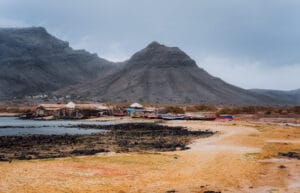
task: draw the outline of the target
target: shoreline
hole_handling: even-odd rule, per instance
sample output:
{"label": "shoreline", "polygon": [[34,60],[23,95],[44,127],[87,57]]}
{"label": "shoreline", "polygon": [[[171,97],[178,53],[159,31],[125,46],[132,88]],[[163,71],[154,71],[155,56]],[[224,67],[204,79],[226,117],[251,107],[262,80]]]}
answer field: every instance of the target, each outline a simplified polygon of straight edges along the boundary
{"label": "shoreline", "polygon": [[[212,191],[226,193],[232,192],[241,193],[254,193],[279,192],[294,193],[300,191],[299,180],[300,182],[300,160],[279,155],[280,152],[285,153],[296,151],[300,148],[300,138],[299,127],[284,126],[248,121],[235,121],[230,122],[208,121],[164,121],[159,124],[171,127],[184,127],[190,131],[209,130],[219,133],[205,138],[193,138],[187,146],[191,148],[184,151],[122,151],[118,153],[106,152],[93,155],[68,156],[58,159],[54,158],[5,162],[0,162],[0,172],[10,173],[0,179],[0,183],[4,185],[0,191],[18,184],[18,188],[8,193],[22,192],[25,188],[28,192],[63,192],[69,189],[76,193],[85,192],[139,192],[143,193],[150,192],[159,192],[163,193],[173,190],[180,193],[185,192],[199,192]],[[32,178],[38,179],[32,187],[27,185],[32,182]],[[129,121],[130,119],[117,119],[123,121]],[[61,186],[61,180],[65,185]]]}
{"label": "shoreline", "polygon": [[124,124],[106,125],[86,125],[82,124],[66,126],[71,128],[75,127],[81,129],[107,130],[106,132],[80,135],[81,134],[71,135],[42,135],[38,134],[32,135],[24,135],[0,136],[0,147],[1,151],[0,156],[0,161],[9,161],[15,159],[24,160],[50,158],[65,157],[81,155],[92,155],[103,152],[136,152],[151,151],[158,152],[182,150],[187,149],[187,145],[194,139],[202,137],[209,137],[215,133],[208,131],[190,131],[182,127],[172,127],[149,123],[122,123]]}

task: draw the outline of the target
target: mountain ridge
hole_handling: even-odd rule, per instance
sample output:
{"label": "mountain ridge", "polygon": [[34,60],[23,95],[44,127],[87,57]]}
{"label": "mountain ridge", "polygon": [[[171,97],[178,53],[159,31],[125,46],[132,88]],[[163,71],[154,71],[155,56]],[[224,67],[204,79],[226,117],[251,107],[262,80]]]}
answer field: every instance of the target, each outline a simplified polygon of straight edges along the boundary
{"label": "mountain ridge", "polygon": [[251,104],[277,104],[282,102],[278,99],[255,93],[229,84],[218,78],[214,77],[198,66],[194,60],[190,58],[187,54],[176,47],[168,47],[157,42],[153,42],[133,55],[130,59],[126,61],[123,67],[108,76],[104,76],[98,79],[92,81],[87,84],[83,83],[76,86],[58,91],[57,94],[62,95],[69,93],[72,95],[78,95],[84,98],[90,97],[91,100],[122,102],[133,102],[135,101],[149,103],[170,103],[181,104],[200,103],[223,104],[229,105],[234,104],[244,105]]}
{"label": "mountain ridge", "polygon": [[84,50],[73,50],[67,41],[63,41],[49,34],[45,28],[39,27],[31,27],[29,28],[0,28],[0,100],[5,100],[17,97],[21,99],[25,97],[40,94],[48,94],[56,96],[70,96],[74,99],[113,102],[140,102],[149,103],[182,104],[201,103],[235,105],[260,105],[295,104],[299,100],[285,97],[272,92],[267,93],[255,90],[246,90],[227,83],[221,79],[213,76],[198,66],[196,62],[178,47],[169,47],[154,41],[141,50],[132,55],[128,60],[118,63],[108,61]]}
{"label": "mountain ridge", "polygon": [[49,93],[60,88],[81,82],[93,78],[100,76],[103,73],[111,69],[113,63],[99,57],[95,54],[91,54],[84,50],[74,50],[70,47],[68,42],[60,40],[47,32],[45,28],[39,27],[31,27],[27,28],[0,28],[0,35],[0,99],[16,97],[23,97],[27,95],[33,95],[43,93]]}
{"label": "mountain ridge", "polygon": [[275,98],[279,98],[287,103],[298,105],[300,105],[300,89],[291,90],[287,91],[278,90],[264,89],[248,89],[251,91],[257,93],[261,95],[263,95]]}

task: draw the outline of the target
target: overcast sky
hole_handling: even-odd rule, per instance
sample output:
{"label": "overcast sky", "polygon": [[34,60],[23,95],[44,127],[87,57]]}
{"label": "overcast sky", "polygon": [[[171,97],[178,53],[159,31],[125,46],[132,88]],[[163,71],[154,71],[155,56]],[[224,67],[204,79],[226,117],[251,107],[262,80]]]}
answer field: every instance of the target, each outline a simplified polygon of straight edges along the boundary
{"label": "overcast sky", "polygon": [[72,47],[87,50],[112,61],[121,61],[127,59],[135,52],[141,49],[154,40],[169,46],[177,46],[197,61],[198,65],[213,75],[221,78],[228,82],[244,88],[258,88],[281,89],[286,90],[300,88],[300,0],[295,0],[0,0],[0,27],[14,27],[43,26],[52,34],[64,40],[69,41]]}

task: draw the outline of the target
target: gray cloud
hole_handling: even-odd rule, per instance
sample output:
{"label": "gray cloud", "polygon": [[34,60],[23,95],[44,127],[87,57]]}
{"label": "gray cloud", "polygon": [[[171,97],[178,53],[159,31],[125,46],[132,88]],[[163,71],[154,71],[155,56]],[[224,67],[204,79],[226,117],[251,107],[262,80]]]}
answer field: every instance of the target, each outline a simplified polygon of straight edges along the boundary
{"label": "gray cloud", "polygon": [[253,0],[249,1],[243,0],[191,0],[187,1],[179,0],[92,0],[87,1],[79,0],[0,0],[0,26],[45,26],[48,31],[65,40],[69,40],[71,45],[77,48],[84,48],[101,56],[113,60],[124,60],[136,51],[142,48],[151,41],[156,40],[168,45],[180,47],[192,57],[197,60],[198,64],[214,75],[218,76],[231,83],[247,88],[295,89],[300,87],[300,79],[297,75],[300,71],[300,56],[298,52],[300,45],[300,0]]}

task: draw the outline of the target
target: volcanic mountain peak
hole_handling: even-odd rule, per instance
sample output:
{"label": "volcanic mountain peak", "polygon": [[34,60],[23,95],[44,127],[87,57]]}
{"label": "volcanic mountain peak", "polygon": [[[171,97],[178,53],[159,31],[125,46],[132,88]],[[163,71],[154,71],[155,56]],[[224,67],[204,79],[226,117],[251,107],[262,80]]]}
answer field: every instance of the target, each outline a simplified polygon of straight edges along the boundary
{"label": "volcanic mountain peak", "polygon": [[162,47],[167,47],[163,45],[156,41],[151,42],[150,45],[149,43],[147,47],[150,48],[155,48],[153,49],[157,48]]}
{"label": "volcanic mountain peak", "polygon": [[146,47],[132,56],[128,63],[138,66],[160,67],[195,67],[196,65],[195,61],[191,59],[188,55],[177,47],[169,47],[161,44],[155,41],[151,43]]}

